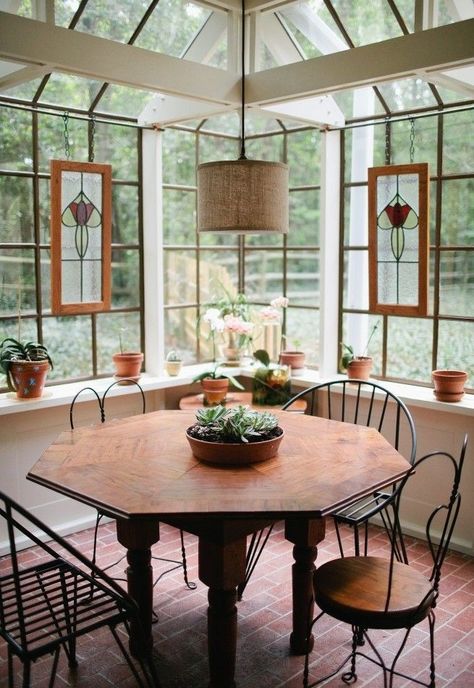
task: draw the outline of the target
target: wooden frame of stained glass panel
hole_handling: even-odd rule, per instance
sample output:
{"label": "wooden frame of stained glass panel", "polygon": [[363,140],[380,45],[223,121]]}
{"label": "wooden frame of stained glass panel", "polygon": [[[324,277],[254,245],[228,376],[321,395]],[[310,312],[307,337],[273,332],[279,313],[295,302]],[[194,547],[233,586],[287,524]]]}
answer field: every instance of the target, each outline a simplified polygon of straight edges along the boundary
{"label": "wooden frame of stained glass panel", "polygon": [[110,310],[111,257],[111,165],[70,161],[51,160],[51,275],[52,313],[66,315]]}
{"label": "wooden frame of stained glass panel", "polygon": [[428,162],[403,165],[390,165],[368,169],[369,233],[369,308],[372,313],[422,316],[427,314],[429,249],[428,217],[429,205],[429,177]]}

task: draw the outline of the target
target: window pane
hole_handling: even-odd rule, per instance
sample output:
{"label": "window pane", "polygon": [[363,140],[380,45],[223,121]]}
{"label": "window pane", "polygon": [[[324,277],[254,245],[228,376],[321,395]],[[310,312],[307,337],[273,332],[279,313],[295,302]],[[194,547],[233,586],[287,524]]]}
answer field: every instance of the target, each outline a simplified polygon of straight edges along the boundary
{"label": "window pane", "polygon": [[114,184],[112,187],[112,243],[138,244],[139,240],[139,192],[138,187]]}
{"label": "window pane", "polygon": [[1,279],[0,292],[2,295],[2,312],[8,313],[17,312],[19,303],[21,305],[21,312],[30,312],[36,310],[36,302],[35,259],[33,250],[7,249],[0,249],[0,271]]}
{"label": "window pane", "polygon": [[276,135],[248,140],[246,142],[246,154],[249,159],[254,159],[270,161],[283,161],[283,136],[278,136]]}
{"label": "window pane", "polygon": [[248,250],[245,255],[245,270],[246,274],[245,289],[247,297],[251,300],[266,303],[283,294],[283,258],[282,253],[278,251],[274,252],[269,250],[259,251]]}
{"label": "window pane", "polygon": [[32,179],[17,177],[0,176],[0,241],[3,243],[11,242],[20,243],[28,243],[34,241],[33,212],[33,183]]}
{"label": "window pane", "polygon": [[320,191],[315,189],[306,191],[297,191],[291,192],[289,196],[290,226],[287,241],[289,246],[319,245],[320,235]]}
{"label": "window pane", "polygon": [[474,388],[474,322],[459,322],[440,320],[439,327],[438,356],[437,368],[464,370],[468,373],[469,378],[466,384],[466,387]]}
{"label": "window pane", "polygon": [[432,366],[432,332],[433,324],[431,320],[415,318],[404,318],[388,317],[387,363],[387,376],[423,381],[430,381]]}
{"label": "window pane", "polygon": [[358,251],[345,251],[344,256],[344,265],[343,304],[345,308],[364,310],[368,310],[368,252],[364,250]]}
{"label": "window pane", "polygon": [[471,110],[464,112],[459,112],[450,114],[443,119],[443,171],[445,174],[474,172],[474,162],[471,147],[465,143],[474,139],[474,122]]}
{"label": "window pane", "polygon": [[306,355],[305,365],[319,365],[319,342],[320,316],[319,311],[299,308],[293,308],[290,306],[286,312],[286,348],[292,349],[303,350]]}
{"label": "window pane", "polygon": [[[34,341],[38,339],[36,318],[27,318],[23,317],[18,322],[18,317],[13,318],[0,321],[0,341],[7,337],[15,338],[19,340]],[[9,300],[5,303],[5,293],[0,300],[1,308],[1,313],[8,311],[14,312],[17,308],[16,303]],[[0,378],[0,386],[6,386],[6,381],[3,375]]]}
{"label": "window pane", "polygon": [[237,252],[231,251],[223,251],[215,252],[206,250],[202,250],[200,254],[200,266],[199,279],[201,303],[204,302],[214,301],[222,297],[224,289],[231,292],[237,289],[238,281],[238,256]]}
{"label": "window pane", "polygon": [[291,304],[318,306],[320,302],[320,281],[319,252],[315,251],[294,252],[288,251],[287,258],[287,294]]}
{"label": "window pane", "polygon": [[473,306],[474,302],[474,252],[462,251],[443,251],[441,254],[440,267],[440,314],[444,315],[473,316],[474,314]]}
{"label": "window pane", "polygon": [[51,312],[51,264],[50,249],[40,249],[40,261],[41,283],[41,288],[42,308],[43,312]]}
{"label": "window pane", "polygon": [[320,184],[320,155],[321,135],[319,131],[310,131],[294,133],[287,137],[287,159],[289,167],[289,179],[290,187],[313,185]]}
{"label": "window pane", "polygon": [[40,234],[40,243],[50,243],[50,226],[51,210],[50,187],[50,179],[45,179],[41,178],[38,180],[39,192],[39,212]]}
{"label": "window pane", "polygon": [[[429,162],[429,173],[431,176],[437,174],[437,140],[438,126],[436,117],[429,117],[414,120],[414,137],[413,141],[414,151],[414,163],[421,162]],[[410,119],[398,122],[393,122],[391,126],[391,160],[392,164],[405,164],[410,162],[411,124]]]}
{"label": "window pane", "polygon": [[196,167],[195,136],[194,134],[172,129],[166,129],[163,134],[162,139],[163,151],[163,183],[186,185],[196,185]]}
{"label": "window pane", "polygon": [[212,136],[203,135],[199,137],[199,162],[206,162],[220,160],[232,160],[238,158],[238,142],[234,140]]}
{"label": "window pane", "polygon": [[0,169],[7,170],[23,171],[32,169],[33,162],[32,143],[32,134],[31,113],[21,111],[8,108],[0,108],[0,128],[2,135],[0,138]]}
{"label": "window pane", "polygon": [[[38,117],[39,159],[38,163],[40,172],[50,172],[50,159],[66,159],[65,146],[65,125],[62,116],[52,116],[41,114]],[[87,122],[69,117],[67,125],[71,157],[72,160],[84,161],[88,161],[88,137]]]}
{"label": "window pane", "polygon": [[49,351],[55,368],[48,373],[48,379],[53,380],[65,380],[65,379],[92,375],[92,350],[91,321],[90,316],[75,316],[77,317],[43,318],[43,340]]}
{"label": "window pane", "polygon": [[130,181],[138,181],[138,154],[137,143],[138,133],[136,129],[130,127],[97,123],[95,129],[95,162],[107,163],[112,165],[112,176],[114,180],[118,179]]}
{"label": "window pane", "polygon": [[369,356],[373,358],[373,364],[372,373],[375,375],[380,375],[382,371],[382,320],[380,316],[372,316],[367,314],[351,313],[346,313],[343,317],[343,331],[342,340],[344,344],[352,347],[356,356]]}
{"label": "window pane", "polygon": [[114,249],[112,252],[112,307],[137,307],[140,303],[140,273],[139,254],[138,250],[129,249],[125,250]]}
{"label": "window pane", "polygon": [[442,185],[442,208],[441,241],[442,245],[463,245],[474,246],[474,178],[469,179],[443,180]]}
{"label": "window pane", "polygon": [[345,200],[344,207],[344,246],[368,246],[368,186],[345,188],[344,195]]}
{"label": "window pane", "polygon": [[163,226],[164,242],[166,245],[195,244],[196,240],[196,196],[195,192],[188,192],[169,189],[163,189]]}
{"label": "window pane", "polygon": [[114,365],[112,359],[113,354],[120,351],[120,344],[121,342],[123,351],[142,351],[140,339],[140,315],[138,312],[126,313],[112,313],[99,313],[97,316],[97,334],[98,346],[97,350],[98,362],[98,374],[111,374],[114,369]]}
{"label": "window pane", "polygon": [[164,302],[168,305],[172,305],[189,303],[193,303],[197,300],[196,279],[197,270],[196,251],[194,250],[186,251],[168,250],[164,252],[164,269],[165,273],[164,284]]}
{"label": "window pane", "polygon": [[[174,309],[165,309],[164,315],[165,333],[165,350],[178,349],[186,363],[191,363],[196,361],[196,339],[197,309],[193,307],[192,308]],[[200,343],[204,345],[204,339]]]}

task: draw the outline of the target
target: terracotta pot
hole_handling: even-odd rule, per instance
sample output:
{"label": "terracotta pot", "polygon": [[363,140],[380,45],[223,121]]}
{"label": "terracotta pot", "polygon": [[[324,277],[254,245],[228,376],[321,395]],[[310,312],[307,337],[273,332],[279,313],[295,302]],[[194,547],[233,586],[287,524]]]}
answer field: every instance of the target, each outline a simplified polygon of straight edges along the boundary
{"label": "terracotta pot", "polygon": [[144,356],[142,352],[125,352],[123,353],[116,353],[113,355],[113,359],[116,369],[115,378],[129,378],[137,380],[140,376],[141,368]]}
{"label": "terracotta pot", "polygon": [[226,378],[218,379],[208,378],[204,378],[201,382],[204,394],[204,406],[215,406],[225,402],[229,386],[229,380]]}
{"label": "terracotta pot", "polygon": [[178,376],[181,371],[182,365],[182,361],[166,361],[165,364],[166,373],[170,376]]}
{"label": "terracotta pot", "polygon": [[431,372],[434,385],[434,393],[437,400],[448,402],[457,402],[464,396],[464,385],[468,377],[466,371],[454,370],[436,370]]}
{"label": "terracotta pot", "polygon": [[348,378],[353,379],[358,379],[365,380],[369,379],[372,366],[372,357],[362,357],[356,357],[351,361],[349,363],[347,367],[347,374]]}
{"label": "terracotta pot", "polygon": [[305,353],[300,351],[285,350],[280,353],[279,362],[281,364],[287,365],[291,366],[292,371],[304,368],[305,364]]}
{"label": "terracotta pot", "polygon": [[284,434],[282,429],[282,434],[277,437],[259,442],[237,443],[230,443],[210,442],[194,438],[186,432],[186,436],[191,448],[193,454],[197,459],[209,463],[225,465],[242,465],[261,462],[274,457],[277,453]]}
{"label": "terracotta pot", "polygon": [[46,377],[50,367],[49,363],[46,359],[41,361],[17,361],[10,364],[11,375],[16,389],[17,398],[37,398],[42,396]]}

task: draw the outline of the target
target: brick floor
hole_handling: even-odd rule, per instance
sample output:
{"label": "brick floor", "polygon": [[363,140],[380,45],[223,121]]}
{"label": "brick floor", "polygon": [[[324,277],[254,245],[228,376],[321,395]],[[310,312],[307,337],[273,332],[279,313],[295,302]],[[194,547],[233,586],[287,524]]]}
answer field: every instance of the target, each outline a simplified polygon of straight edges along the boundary
{"label": "brick floor", "polygon": [[[288,648],[291,625],[291,584],[292,546],[284,539],[280,523],[268,543],[262,558],[238,607],[239,625],[236,678],[238,688],[294,688],[302,685],[303,658],[290,655]],[[196,581],[198,589],[191,591],[185,588],[180,568],[165,575],[155,588],[154,604],[159,621],[153,626],[155,659],[163,688],[208,688],[206,635],[207,588],[197,578],[197,538],[185,535],[190,579]],[[437,654],[437,688],[474,688],[474,558],[451,552],[446,562],[437,614],[436,650]],[[62,657],[55,687],[73,686],[77,688],[127,688],[135,685],[108,631],[101,629],[92,636],[81,639],[78,646],[79,669],[71,673]],[[311,676],[315,678],[323,672],[335,668],[350,646],[349,628],[324,616],[315,629],[317,640],[311,658]],[[428,656],[427,625],[422,623],[413,632],[400,665],[408,672],[422,680]],[[125,552],[116,541],[113,523],[100,527],[99,565],[106,566]],[[161,541],[153,549],[156,556],[180,559],[179,532],[169,527],[161,526]],[[357,684],[358,688],[382,688],[383,681],[379,668],[366,661],[360,661]],[[33,670],[32,688],[47,688],[51,661],[49,657],[38,661]],[[393,656],[400,633],[380,631],[375,636],[377,647],[389,656]],[[427,569],[427,549],[423,542],[409,539],[410,557],[421,571]],[[318,561],[324,562],[338,553],[333,530],[329,523],[327,537],[319,548]],[[93,531],[82,531],[69,538],[85,554],[89,555]],[[0,639],[0,688],[8,686],[5,644]],[[371,534],[371,550],[385,548],[384,539],[374,527]],[[23,562],[34,560],[36,553],[34,547],[21,554]],[[165,571],[169,564],[154,560],[155,575]],[[108,572],[123,577],[124,560]],[[337,676],[324,685],[345,686]],[[397,678],[395,688],[414,684]],[[21,685],[19,677],[15,685]]]}

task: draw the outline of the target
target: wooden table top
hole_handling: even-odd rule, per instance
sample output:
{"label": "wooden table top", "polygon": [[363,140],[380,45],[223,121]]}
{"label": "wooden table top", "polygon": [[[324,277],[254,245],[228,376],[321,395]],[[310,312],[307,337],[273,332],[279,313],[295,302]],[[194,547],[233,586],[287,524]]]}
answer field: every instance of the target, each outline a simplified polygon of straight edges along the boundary
{"label": "wooden table top", "polygon": [[[252,392],[232,392],[228,392],[225,407],[230,408],[240,405],[245,405],[252,406]],[[198,394],[186,395],[179,400],[179,408],[182,410],[195,410],[204,406],[204,394]],[[305,411],[307,404],[305,400],[297,400],[292,406],[292,411]],[[276,406],[266,406],[258,404],[252,407],[257,410],[277,410],[282,407]]]}
{"label": "wooden table top", "polygon": [[408,470],[409,464],[375,429],[299,414],[275,411],[285,434],[277,456],[263,463],[240,467],[220,467],[199,462],[192,454],[184,432],[194,421],[194,413],[189,411],[164,410],[63,432],[43,454],[27,475],[29,479],[102,510],[108,515],[121,518],[191,516],[214,518],[218,516],[283,518],[298,514],[317,517],[326,515],[377,488],[393,483]]}

